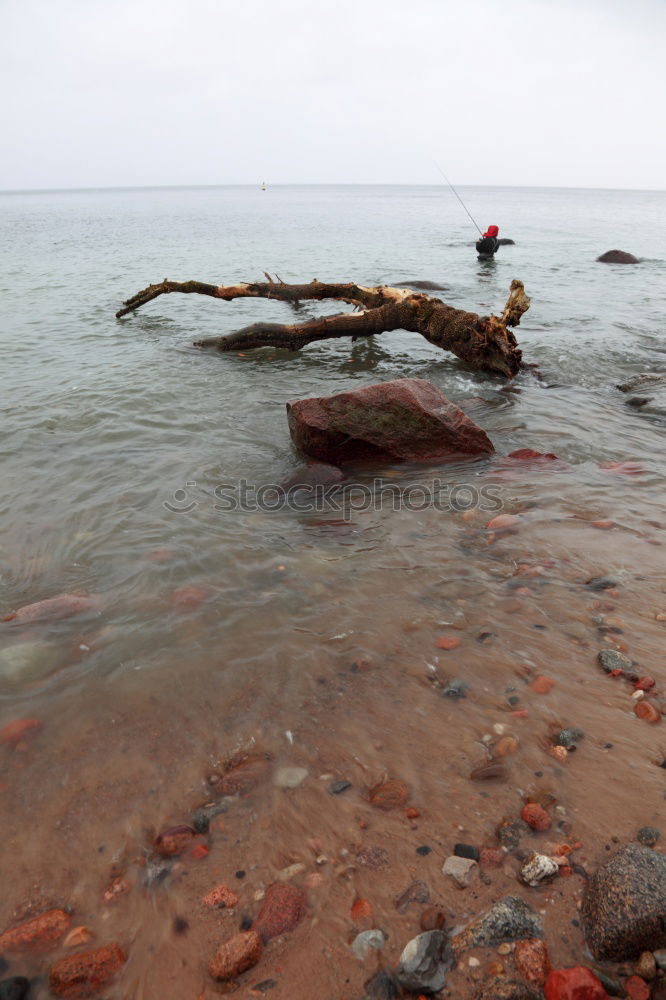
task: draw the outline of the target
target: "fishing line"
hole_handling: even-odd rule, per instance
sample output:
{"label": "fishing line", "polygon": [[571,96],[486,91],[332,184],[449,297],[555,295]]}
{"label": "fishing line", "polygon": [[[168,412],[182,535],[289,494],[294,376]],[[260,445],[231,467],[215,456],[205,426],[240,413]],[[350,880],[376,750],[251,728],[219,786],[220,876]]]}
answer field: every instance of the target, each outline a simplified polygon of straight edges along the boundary
{"label": "fishing line", "polygon": [[481,236],[483,236],[482,230],[476,222],[464,203],[458,193],[441,168],[434,160],[433,162],[436,167],[443,177],[462,206]]}

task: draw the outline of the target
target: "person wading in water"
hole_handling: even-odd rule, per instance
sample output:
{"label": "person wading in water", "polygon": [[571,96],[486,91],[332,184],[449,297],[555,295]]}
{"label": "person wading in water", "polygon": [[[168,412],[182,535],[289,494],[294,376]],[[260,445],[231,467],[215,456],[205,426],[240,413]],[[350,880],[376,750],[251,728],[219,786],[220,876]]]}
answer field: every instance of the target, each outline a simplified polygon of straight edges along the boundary
{"label": "person wading in water", "polygon": [[495,225],[490,225],[487,230],[476,243],[476,249],[479,257],[492,258],[497,251],[500,245],[498,240],[499,228]]}

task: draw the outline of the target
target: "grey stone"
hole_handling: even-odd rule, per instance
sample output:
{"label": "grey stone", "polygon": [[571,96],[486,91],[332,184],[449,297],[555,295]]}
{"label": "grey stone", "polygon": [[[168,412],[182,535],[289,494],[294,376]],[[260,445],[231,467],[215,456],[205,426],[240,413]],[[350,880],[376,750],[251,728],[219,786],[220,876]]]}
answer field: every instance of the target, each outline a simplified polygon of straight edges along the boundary
{"label": "grey stone", "polygon": [[441,930],[433,930],[421,934],[409,941],[402,952],[397,970],[397,978],[403,988],[415,992],[435,993],[442,989],[446,980],[446,972],[451,964],[451,952],[446,935]]}
{"label": "grey stone", "polygon": [[224,802],[213,803],[209,802],[197,808],[192,817],[192,826],[197,833],[207,833],[211,820],[217,816],[226,812],[228,808],[228,804]]}
{"label": "grey stone", "polygon": [[454,679],[444,687],[441,693],[443,697],[454,699],[462,699],[467,697],[467,692],[469,689],[469,685],[464,680],[458,679]]}
{"label": "grey stone", "polygon": [[602,668],[608,673],[615,670],[620,670],[625,677],[632,680],[638,679],[638,672],[634,667],[632,662],[627,656],[612,649],[604,649],[599,652],[597,659]]}
{"label": "grey stone", "polygon": [[475,995],[475,1000],[542,1000],[543,994],[519,980],[502,977],[496,977],[483,984]]}
{"label": "grey stone", "polygon": [[585,737],[582,729],[572,727],[561,730],[557,738],[557,745],[563,746],[569,749],[576,747],[579,742]]}
{"label": "grey stone", "polygon": [[450,876],[460,888],[466,888],[469,884],[474,870],[478,869],[478,865],[475,860],[468,858],[456,856],[450,856],[445,862],[442,868],[443,874]]}
{"label": "grey stone", "polygon": [[530,833],[530,828],[523,820],[517,820],[511,823],[507,823],[503,825],[497,830],[497,834],[500,844],[510,850],[516,849],[520,844],[522,837]]}
{"label": "grey stone", "polygon": [[351,947],[355,957],[362,961],[366,959],[371,950],[381,950],[386,940],[385,936],[381,930],[377,929],[362,931],[357,935],[352,943]]}
{"label": "grey stone", "polygon": [[0,682],[4,685],[16,688],[41,682],[49,676],[61,661],[61,655],[53,644],[38,640],[30,640],[15,643],[0,650]]}
{"label": "grey stone", "polygon": [[496,903],[451,940],[451,944],[455,953],[459,953],[470,948],[491,946],[507,941],[516,941],[522,938],[543,938],[543,928],[540,916],[520,897],[508,896]]}
{"label": "grey stone", "polygon": [[30,983],[28,979],[21,976],[8,978],[0,982],[0,1000],[28,1000],[30,993]]}
{"label": "grey stone", "polygon": [[639,843],[649,847],[653,847],[659,839],[661,835],[660,830],[654,827],[644,826],[638,830],[636,838]]}
{"label": "grey stone", "polygon": [[366,996],[372,1000],[397,1000],[401,994],[401,990],[398,982],[393,973],[388,970],[380,970],[365,984]]}
{"label": "grey stone", "polygon": [[594,956],[599,960],[625,961],[635,959],[645,950],[653,951],[666,947],[666,857],[642,845],[631,843],[617,851],[590,879],[585,890],[582,913],[586,940]]}
{"label": "grey stone", "polygon": [[656,962],[659,968],[666,971],[666,948],[657,950],[653,953]]}

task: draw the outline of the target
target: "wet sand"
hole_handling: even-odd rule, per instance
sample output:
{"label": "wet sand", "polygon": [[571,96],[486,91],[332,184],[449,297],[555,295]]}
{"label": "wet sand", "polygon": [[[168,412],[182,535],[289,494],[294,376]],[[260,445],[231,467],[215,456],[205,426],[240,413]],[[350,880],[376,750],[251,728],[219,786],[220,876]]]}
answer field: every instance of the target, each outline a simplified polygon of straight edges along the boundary
{"label": "wet sand", "polygon": [[[574,843],[573,862],[590,872],[643,825],[664,826],[666,730],[635,716],[632,683],[606,675],[596,661],[599,649],[620,649],[658,683],[648,700],[662,710],[664,629],[663,529],[651,519],[653,495],[620,479],[610,517],[600,489],[584,503],[566,475],[532,472],[510,483],[518,522],[511,532],[488,532],[484,514],[359,512],[350,525],[311,515],[302,519],[302,548],[280,547],[277,524],[274,562],[247,571],[231,609],[226,585],[208,572],[190,583],[203,589],[183,603],[170,598],[178,552],[137,552],[160,585],[133,600],[133,615],[146,617],[145,637],[123,629],[123,597],[116,594],[99,614],[22,631],[25,639],[49,639],[68,654],[56,681],[68,683],[67,699],[51,697],[47,683],[14,695],[1,720],[36,715],[44,727],[17,747],[1,747],[4,866],[0,928],[55,905],[73,908],[73,925],[86,924],[98,945],[118,940],[130,956],[123,977],[103,993],[108,999],[211,998],[234,988],[212,982],[206,968],[218,945],[258,911],[264,890],[294,864],[291,881],[307,891],[308,913],[294,932],[267,944],[261,963],[238,980],[237,996],[253,996],[252,986],[274,980],[266,994],[275,1000],[357,1000],[377,967],[393,967],[428,905],[440,905],[453,929],[507,894],[520,895],[544,915],[547,942],[554,968],[588,962],[578,918],[583,876],[575,873],[534,889],[519,882],[517,856],[460,890],[440,870],[456,842],[496,847],[499,822],[517,818],[526,797],[550,801],[553,828],[523,838],[523,850]],[[190,821],[194,808],[216,796],[211,782],[240,751],[267,760],[265,779],[253,790],[233,799],[198,842],[210,849],[203,859],[185,851],[164,880],[146,887],[146,863],[160,830]],[[497,949],[482,949],[472,970],[465,954],[442,995],[467,999],[498,957]],[[518,741],[502,779],[471,781],[471,770],[495,752],[502,735]],[[388,777],[407,783],[407,803],[386,812],[368,802],[369,790]],[[64,948],[41,955],[8,956],[11,974],[43,977]],[[388,937],[383,949],[361,963],[349,948],[357,930],[378,926]],[[547,753],[563,727],[580,727],[585,737],[563,763]],[[415,878],[427,882],[431,901],[398,912],[394,902]],[[240,901],[232,910],[209,909],[201,898],[220,883],[234,889]],[[308,775],[298,788],[275,788],[275,775],[285,766],[305,768]],[[369,900],[374,918],[355,925],[350,910],[357,897]],[[469,685],[465,699],[442,697],[442,689],[455,678]],[[107,904],[103,894],[115,877],[126,879],[128,890]],[[362,861],[375,846],[387,852],[386,866],[376,869]],[[537,693],[531,683],[543,674],[555,682],[548,693]],[[611,576],[618,585],[595,591],[585,581]],[[347,779],[352,787],[337,796],[327,790],[334,779]],[[461,640],[454,650],[436,648],[440,635]],[[106,670],[87,669],[97,655],[105,657]],[[614,519],[614,528],[594,527],[593,521]],[[51,995],[41,978],[34,996]]]}

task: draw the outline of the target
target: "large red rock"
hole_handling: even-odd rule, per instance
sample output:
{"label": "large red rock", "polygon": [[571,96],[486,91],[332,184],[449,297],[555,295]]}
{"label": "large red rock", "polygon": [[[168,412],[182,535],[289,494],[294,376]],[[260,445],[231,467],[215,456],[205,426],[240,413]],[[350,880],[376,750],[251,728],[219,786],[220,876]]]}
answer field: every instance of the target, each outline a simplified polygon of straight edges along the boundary
{"label": "large red rock", "polygon": [[548,976],[545,986],[545,994],[546,1000],[608,1000],[608,995],[595,975],[586,967],[579,966],[571,968],[552,971]]}
{"label": "large red rock", "polygon": [[0,937],[0,953],[9,952],[42,951],[52,948],[69,928],[71,921],[70,915],[61,909],[53,909],[29,919],[12,929],[5,931]]}
{"label": "large red rock", "polygon": [[34,622],[54,622],[77,614],[99,609],[99,600],[86,595],[61,594],[55,597],[39,601],[22,607],[5,617],[4,621],[10,621],[15,624],[30,624]]}
{"label": "large red rock", "polygon": [[259,934],[255,929],[250,931],[237,933],[219,947],[209,966],[209,970],[212,977],[217,980],[227,981],[238,977],[244,972],[256,965],[261,957],[263,945]]}
{"label": "large red rock", "polygon": [[290,431],[295,446],[306,454],[321,461],[336,464],[359,460],[370,461],[402,460],[412,462],[448,461],[491,454],[495,449],[484,431],[459,408],[450,402],[439,389],[425,380],[406,378],[372,385],[327,397],[303,399],[286,404]]}
{"label": "large red rock", "polygon": [[126,954],[116,942],[102,947],[68,956],[55,964],[51,970],[49,977],[49,985],[53,993],[68,1000],[74,1000],[95,996],[116,978],[126,963]]}
{"label": "large red rock", "polygon": [[273,883],[268,888],[257,918],[253,925],[253,929],[257,931],[265,942],[281,934],[293,931],[306,912],[306,898],[303,891],[294,886],[283,883]]}

